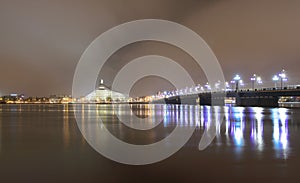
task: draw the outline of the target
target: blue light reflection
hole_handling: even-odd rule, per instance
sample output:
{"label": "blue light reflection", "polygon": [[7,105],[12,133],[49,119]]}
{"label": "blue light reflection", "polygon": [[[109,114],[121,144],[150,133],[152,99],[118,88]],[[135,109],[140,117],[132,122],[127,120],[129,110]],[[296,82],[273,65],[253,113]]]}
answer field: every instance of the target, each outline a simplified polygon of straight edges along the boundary
{"label": "blue light reflection", "polygon": [[274,109],[272,110],[273,118],[273,146],[276,153],[276,158],[281,158],[286,159],[288,158],[289,150],[289,143],[288,138],[289,136],[288,129],[287,112],[288,110],[284,108],[280,108],[278,109]]}
{"label": "blue light reflection", "polygon": [[[239,157],[245,153],[247,148],[256,153],[262,155],[266,152],[274,151],[274,157],[280,159],[287,159],[290,154],[289,129],[289,109],[281,108],[240,107],[227,106],[223,107],[200,106],[186,105],[148,105],[150,106],[140,108],[143,110],[136,114],[145,115],[150,118],[147,122],[152,123],[158,119],[163,120],[163,127],[170,127],[174,126],[185,127],[196,127],[196,133],[200,139],[205,130],[216,130],[217,135],[212,144],[223,150],[233,150],[233,153]],[[97,106],[96,116],[109,114],[111,110],[104,108],[107,106]],[[82,110],[88,112],[81,115],[90,115],[91,106],[82,106]],[[125,112],[123,108],[118,108],[120,115],[126,115],[131,116],[131,113]]]}
{"label": "blue light reflection", "polygon": [[[218,146],[234,147],[234,153],[239,156],[243,154],[245,148],[249,148],[253,151],[260,154],[266,150],[272,148],[275,152],[275,158],[287,159],[289,155],[289,142],[288,119],[287,115],[288,109],[280,108],[269,109],[258,107],[244,108],[246,107],[227,107],[229,106],[221,107],[199,106],[180,106],[180,110],[174,113],[170,113],[173,115],[178,113],[179,118],[173,117],[172,118],[175,122],[181,126],[185,126],[196,125],[197,129],[202,131],[211,128],[215,128],[217,133],[216,138],[214,143]],[[219,123],[214,123],[217,121],[223,121],[223,124]],[[222,115],[224,119],[220,119]],[[266,133],[264,129],[268,129]],[[211,124],[217,124],[214,126]]]}

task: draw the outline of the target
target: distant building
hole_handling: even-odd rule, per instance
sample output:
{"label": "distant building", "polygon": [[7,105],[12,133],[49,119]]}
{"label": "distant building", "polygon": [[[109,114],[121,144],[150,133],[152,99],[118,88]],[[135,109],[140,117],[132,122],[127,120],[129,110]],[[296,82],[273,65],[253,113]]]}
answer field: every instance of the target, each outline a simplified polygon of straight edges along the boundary
{"label": "distant building", "polygon": [[99,87],[85,97],[83,98],[84,102],[95,103],[112,103],[127,102],[129,98],[129,97],[124,95],[124,94],[114,91],[113,91],[108,87],[104,84],[103,80],[101,80]]}
{"label": "distant building", "polygon": [[54,103],[54,104],[59,103],[63,103],[67,104],[65,103],[70,103],[74,102],[71,96],[69,95],[51,95],[49,98],[49,103]]}
{"label": "distant building", "polygon": [[9,95],[0,97],[0,103],[24,103],[24,95],[22,94],[11,94]]}

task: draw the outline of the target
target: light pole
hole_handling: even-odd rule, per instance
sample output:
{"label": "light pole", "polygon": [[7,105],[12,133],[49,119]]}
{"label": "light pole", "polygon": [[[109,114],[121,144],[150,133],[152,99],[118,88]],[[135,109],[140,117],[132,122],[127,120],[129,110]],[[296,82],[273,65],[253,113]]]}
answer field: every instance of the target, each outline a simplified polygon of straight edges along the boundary
{"label": "light pole", "polygon": [[259,84],[263,84],[262,79],[262,78],[258,76],[256,79],[257,83]]}
{"label": "light pole", "polygon": [[221,82],[219,81],[218,80],[215,84],[215,90],[217,91],[221,90],[220,89]]}
{"label": "light pole", "polygon": [[231,90],[234,90],[235,86],[235,82],[236,81],[232,80],[229,82],[233,85],[231,85]]}
{"label": "light pole", "polygon": [[284,68],[279,75],[278,73],[279,78],[280,76],[281,89],[283,89],[283,82],[286,81],[287,81],[287,77],[286,76]]}
{"label": "light pole", "polygon": [[256,74],[254,74],[250,79],[252,83],[252,90],[254,90],[254,85],[257,78],[256,79]]}
{"label": "light pole", "polygon": [[260,76],[258,76],[255,74],[250,78],[252,85],[252,90],[256,89],[255,88],[255,83],[260,84],[262,84],[262,80]]}
{"label": "light pole", "polygon": [[262,85],[263,83],[262,79],[259,75],[258,77],[257,75],[256,82],[258,85]]}
{"label": "light pole", "polygon": [[234,79],[236,86],[236,91],[238,91],[239,87],[239,82],[241,79],[242,78],[238,75],[237,75],[232,79]]}
{"label": "light pole", "polygon": [[239,80],[239,85],[241,89],[244,85],[245,85],[243,80]]}
{"label": "light pole", "polygon": [[225,82],[225,91],[227,91],[230,87],[228,82]]}
{"label": "light pole", "polygon": [[207,82],[205,86],[208,92],[209,91],[211,90],[211,87],[208,82]]}
{"label": "light pole", "polygon": [[272,79],[273,80],[275,84],[275,88],[277,88],[277,83],[279,79],[278,75],[274,75]]}

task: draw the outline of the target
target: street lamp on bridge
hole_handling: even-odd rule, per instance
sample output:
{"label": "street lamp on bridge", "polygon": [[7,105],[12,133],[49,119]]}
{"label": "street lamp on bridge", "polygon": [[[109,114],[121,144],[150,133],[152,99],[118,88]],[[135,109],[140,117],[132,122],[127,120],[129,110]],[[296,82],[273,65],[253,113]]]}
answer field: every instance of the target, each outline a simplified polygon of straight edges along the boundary
{"label": "street lamp on bridge", "polygon": [[282,83],[287,81],[287,77],[284,69],[281,71],[282,72],[277,75],[280,77],[280,81],[281,89],[283,89],[284,85],[284,83]]}
{"label": "street lamp on bridge", "polygon": [[275,84],[275,88],[277,88],[277,84],[280,79],[280,89],[283,89],[284,85],[284,81],[285,83],[288,79],[286,75],[284,68],[279,74],[273,76],[272,80],[273,80]]}
{"label": "street lamp on bridge", "polygon": [[236,85],[236,91],[238,91],[239,87],[239,82],[241,81],[241,77],[237,74],[233,79]]}
{"label": "street lamp on bridge", "polygon": [[256,82],[256,77],[257,77],[255,73],[250,79],[252,83],[252,90],[254,90],[255,80]]}
{"label": "street lamp on bridge", "polygon": [[207,81],[206,85],[204,85],[208,92],[209,91],[211,90],[211,87]]}
{"label": "street lamp on bridge", "polygon": [[255,74],[250,78],[252,85],[252,90],[256,89],[255,88],[255,83],[260,84],[262,84],[262,80],[260,76],[258,76]]}
{"label": "street lamp on bridge", "polygon": [[220,90],[221,81],[220,80],[216,82],[215,85],[215,90],[218,91]]}
{"label": "street lamp on bridge", "polygon": [[256,79],[258,84],[263,84],[262,80],[260,76],[258,76],[257,79]]}
{"label": "street lamp on bridge", "polygon": [[275,87],[276,89],[277,87],[277,82],[278,82],[280,78],[279,79],[278,75],[274,75],[272,79],[274,81]]}
{"label": "street lamp on bridge", "polygon": [[230,87],[229,82],[225,82],[225,90],[226,92],[229,88],[230,90]]}

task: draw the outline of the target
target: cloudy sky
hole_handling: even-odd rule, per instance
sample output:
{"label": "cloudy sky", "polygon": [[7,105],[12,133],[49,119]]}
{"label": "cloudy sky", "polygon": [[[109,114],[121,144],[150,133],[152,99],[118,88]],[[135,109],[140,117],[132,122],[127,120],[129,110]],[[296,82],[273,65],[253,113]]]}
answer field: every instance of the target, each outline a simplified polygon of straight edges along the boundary
{"label": "cloudy sky", "polygon": [[[28,95],[47,96],[51,94],[71,94],[73,75],[81,55],[88,45],[98,36],[105,31],[119,24],[133,20],[150,18],[170,20],[184,25],[196,32],[205,40],[214,52],[222,66],[226,79],[231,80],[235,73],[239,73],[246,82],[253,73],[260,74],[266,83],[271,83],[272,75],[284,68],[288,74],[290,84],[299,83],[300,74],[299,70],[300,48],[300,0],[262,0],[258,1],[234,0],[223,1],[211,0],[204,1],[178,0],[131,0],[34,0],[0,0],[0,94],[17,93],[24,93]],[[201,69],[195,68],[191,58],[181,51],[169,45],[152,42],[145,42],[126,46],[113,55],[108,61],[101,75],[109,86],[114,74],[126,63],[135,57],[151,54],[157,54],[170,57],[185,67],[197,82],[203,84],[206,80],[202,73]],[[148,94],[160,90],[167,89],[171,86],[167,82],[157,78],[147,78],[137,83],[135,87],[138,95]]]}

